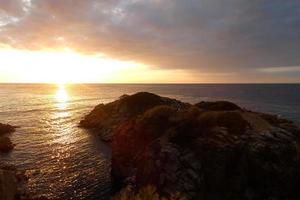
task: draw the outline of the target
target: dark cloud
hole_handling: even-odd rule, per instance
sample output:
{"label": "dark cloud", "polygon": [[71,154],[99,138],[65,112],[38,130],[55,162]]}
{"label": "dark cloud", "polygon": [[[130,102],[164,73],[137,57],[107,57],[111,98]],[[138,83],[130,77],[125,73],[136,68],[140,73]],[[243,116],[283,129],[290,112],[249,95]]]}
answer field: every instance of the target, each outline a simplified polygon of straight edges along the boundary
{"label": "dark cloud", "polygon": [[181,69],[189,69],[202,72],[235,73],[240,74],[260,72],[256,69],[296,66],[300,66],[300,1],[296,0],[187,0],[112,0],[108,1],[92,0],[0,0],[0,42],[17,48],[40,49],[47,47],[60,48],[67,46],[86,53],[103,53],[116,58],[142,62],[158,68]]}

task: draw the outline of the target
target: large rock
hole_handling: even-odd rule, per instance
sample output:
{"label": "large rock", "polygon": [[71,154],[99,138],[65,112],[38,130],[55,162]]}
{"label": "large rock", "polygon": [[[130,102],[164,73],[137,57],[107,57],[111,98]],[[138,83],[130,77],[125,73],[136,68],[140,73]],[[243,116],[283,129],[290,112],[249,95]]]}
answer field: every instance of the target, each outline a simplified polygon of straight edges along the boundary
{"label": "large rock", "polygon": [[132,118],[135,118],[149,109],[161,105],[168,105],[173,107],[177,109],[181,109],[187,106],[189,104],[185,104],[173,99],[162,97],[151,93],[145,92],[140,92],[130,96],[128,95],[123,95],[117,100],[113,102],[106,104],[101,104],[97,106],[80,122],[79,126],[85,128],[92,129],[100,134],[103,140],[110,141],[112,136],[113,130],[121,123]]}
{"label": "large rock", "polygon": [[[142,188],[148,185],[154,185],[160,193],[166,196],[178,191],[189,199],[214,200],[222,199],[226,200],[277,199],[286,199],[293,200],[300,199],[300,192],[298,188],[300,184],[300,131],[291,121],[280,118],[274,115],[252,112],[241,108],[230,102],[210,103],[191,105],[172,100],[177,103],[162,103],[165,98],[143,92],[135,102],[129,106],[120,99],[107,105],[102,105],[96,109],[98,113],[94,111],[85,120],[95,122],[103,127],[102,120],[114,122],[105,124],[105,128],[110,128],[112,137],[111,145],[112,149],[112,174],[115,185],[123,186],[128,183],[138,188]],[[147,96],[163,101],[147,102]],[[143,102],[141,108],[133,108],[139,101]],[[103,111],[109,107],[113,108],[113,112]],[[131,95],[124,98],[130,99]]]}

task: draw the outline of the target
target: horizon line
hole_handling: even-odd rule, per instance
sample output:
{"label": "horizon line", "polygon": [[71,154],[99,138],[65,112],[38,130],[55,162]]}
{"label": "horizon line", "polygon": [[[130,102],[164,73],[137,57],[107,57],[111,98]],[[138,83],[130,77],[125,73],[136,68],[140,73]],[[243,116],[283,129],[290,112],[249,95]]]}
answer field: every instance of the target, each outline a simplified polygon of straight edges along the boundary
{"label": "horizon line", "polygon": [[191,82],[182,82],[176,83],[178,82],[160,83],[154,83],[148,82],[144,83],[132,82],[119,82],[121,83],[115,82],[106,82],[108,83],[102,82],[88,82],[68,83],[56,83],[38,82],[0,82],[0,85],[19,84],[37,84],[56,85],[62,84],[65,85],[73,85],[88,84],[92,85],[95,84],[100,84],[105,85],[103,84],[110,85],[108,84],[115,85],[131,85],[129,84],[136,85],[141,85],[145,84],[150,85],[174,85],[178,84],[193,85],[201,84],[203,85],[208,84],[206,85],[213,84],[229,84],[227,85],[234,84],[278,84],[300,84],[300,82],[228,82],[208,82],[210,83],[202,82],[193,83]]}

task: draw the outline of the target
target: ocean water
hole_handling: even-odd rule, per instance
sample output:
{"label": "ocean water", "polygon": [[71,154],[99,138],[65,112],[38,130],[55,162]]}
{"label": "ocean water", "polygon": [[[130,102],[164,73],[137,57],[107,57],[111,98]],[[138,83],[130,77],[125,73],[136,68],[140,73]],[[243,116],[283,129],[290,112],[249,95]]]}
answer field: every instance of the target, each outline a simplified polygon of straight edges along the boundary
{"label": "ocean water", "polygon": [[174,98],[187,102],[194,103],[201,101],[228,100],[248,109],[276,114],[294,121],[300,126],[300,84],[197,84],[193,85],[177,84],[152,84],[82,84],[62,86],[42,84],[0,84],[0,122],[20,126],[10,137],[16,145],[15,149],[7,154],[0,154],[0,164],[7,163],[13,164],[26,171],[29,176],[29,189],[33,194],[46,196],[51,199],[106,199],[110,188],[110,149],[106,144],[100,141],[98,137],[78,127],[79,121],[95,106],[100,103],[106,103],[114,100],[125,93],[130,94],[140,91],[147,91]]}

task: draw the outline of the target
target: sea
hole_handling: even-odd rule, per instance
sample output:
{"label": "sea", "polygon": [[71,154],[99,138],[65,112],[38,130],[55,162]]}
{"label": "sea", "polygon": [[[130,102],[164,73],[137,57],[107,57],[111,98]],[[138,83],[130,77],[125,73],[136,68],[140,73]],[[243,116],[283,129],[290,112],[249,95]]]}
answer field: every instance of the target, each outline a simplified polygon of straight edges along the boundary
{"label": "sea", "polygon": [[67,85],[45,84],[0,84],[0,122],[19,126],[16,131],[10,135],[11,140],[16,145],[14,150],[9,153],[0,153],[0,165],[7,164],[12,164],[25,171],[29,178],[28,183],[28,191],[37,196],[45,196],[49,199],[108,199],[111,186],[110,169],[111,151],[108,145],[102,142],[99,137],[84,129],[78,127],[79,121],[97,105],[101,103],[107,103],[113,101],[123,94],[131,94],[142,91],[152,92],[164,96],[178,99],[185,102],[194,103],[205,101],[228,100],[250,110],[275,114],[293,121],[300,127],[300,84],[73,84]]}

